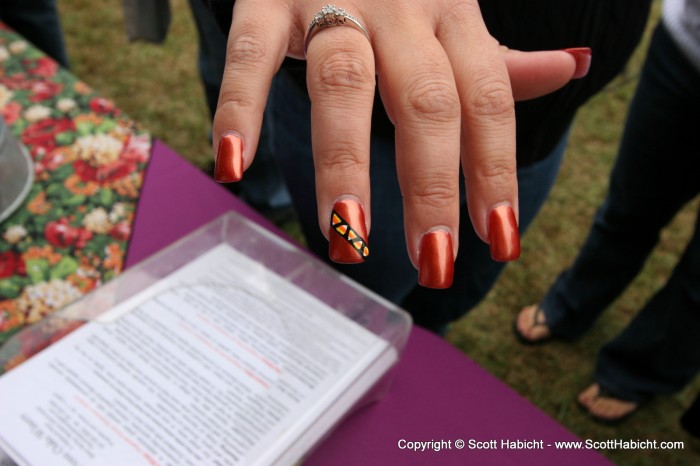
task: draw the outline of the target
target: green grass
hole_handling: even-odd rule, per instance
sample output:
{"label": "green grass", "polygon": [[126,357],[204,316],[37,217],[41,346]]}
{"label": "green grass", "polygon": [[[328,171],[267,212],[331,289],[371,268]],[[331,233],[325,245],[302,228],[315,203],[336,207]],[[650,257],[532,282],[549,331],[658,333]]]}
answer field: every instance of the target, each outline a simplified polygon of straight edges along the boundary
{"label": "green grass", "polygon": [[211,147],[208,139],[210,123],[203,90],[196,71],[197,37],[187,0],[172,0],[173,19],[167,39],[162,45],[141,42],[127,43],[121,1],[61,0],[59,6],[73,72],[104,95],[115,100],[121,109],[198,166],[204,167],[211,158]]}
{"label": "green grass", "polygon": [[[608,174],[615,155],[628,103],[646,47],[646,41],[636,53],[627,71],[579,112],[561,174],[547,203],[523,240],[522,258],[509,266],[485,301],[465,318],[455,324],[447,337],[450,342],[580,436],[597,440],[614,439],[686,440],[686,451],[604,451],[605,455],[620,465],[700,465],[700,452],[689,444],[690,439],[678,426],[678,417],[700,390],[698,382],[675,396],[660,397],[620,427],[603,427],[591,421],[575,407],[575,395],[589,384],[597,352],[601,345],[620,331],[634,314],[669,275],[692,232],[698,200],[680,213],[663,235],[659,246],[639,277],[585,337],[572,344],[554,343],[540,347],[524,348],[514,340],[511,330],[512,319],[522,306],[539,300],[558,273],[571,262],[585,237],[594,211],[605,195]],[[173,22],[167,41],[162,45],[126,42],[120,1],[59,0],[73,72],[104,95],[113,99],[128,114],[198,166],[204,167],[210,159],[208,115],[196,69],[197,40],[187,1],[173,0]]]}

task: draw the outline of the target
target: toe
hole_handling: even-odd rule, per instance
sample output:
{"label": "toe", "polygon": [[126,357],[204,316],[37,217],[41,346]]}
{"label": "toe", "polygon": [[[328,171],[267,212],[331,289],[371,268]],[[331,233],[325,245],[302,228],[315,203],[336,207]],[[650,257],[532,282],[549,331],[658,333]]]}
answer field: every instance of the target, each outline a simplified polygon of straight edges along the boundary
{"label": "toe", "polygon": [[532,342],[536,342],[548,338],[550,335],[550,331],[547,325],[543,312],[538,315],[539,309],[538,303],[522,308],[516,319],[516,326],[520,334],[526,339]]}
{"label": "toe", "polygon": [[579,403],[593,416],[599,419],[607,421],[616,421],[630,414],[638,408],[638,404],[636,403],[611,397],[600,396],[600,385],[595,383],[580,393],[577,398]]}
{"label": "toe", "polygon": [[596,383],[594,383],[587,388],[578,395],[578,401],[588,409],[590,409],[591,404],[594,399],[598,396],[600,390],[600,386]]}
{"label": "toe", "polygon": [[622,418],[626,416],[636,409],[637,405],[634,403],[613,398],[600,397],[594,401],[589,410],[594,416],[604,419],[613,421]]}
{"label": "toe", "polygon": [[533,315],[532,314],[533,305],[522,308],[517,317],[516,321],[516,325],[519,332],[526,338],[530,338],[530,334],[532,319]]}
{"label": "toe", "polygon": [[517,318],[517,325],[518,329],[522,335],[528,339],[533,340],[533,334],[535,314],[537,309],[537,305],[525,306],[520,312]]}

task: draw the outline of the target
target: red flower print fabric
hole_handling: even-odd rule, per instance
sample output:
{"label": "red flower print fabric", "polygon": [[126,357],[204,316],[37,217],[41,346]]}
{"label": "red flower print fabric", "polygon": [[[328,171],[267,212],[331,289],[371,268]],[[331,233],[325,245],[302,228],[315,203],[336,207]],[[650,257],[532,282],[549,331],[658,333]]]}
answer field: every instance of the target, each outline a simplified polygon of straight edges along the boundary
{"label": "red flower print fabric", "polygon": [[99,96],[89,87],[0,23],[0,115],[18,140],[26,146],[35,164],[35,182],[24,204],[0,226],[0,373],[27,358],[27,351],[42,347],[76,327],[78,323],[54,317],[13,338],[13,334],[30,324],[36,323],[120,273],[130,235],[135,209],[151,148],[151,136],[139,129],[109,100]]}

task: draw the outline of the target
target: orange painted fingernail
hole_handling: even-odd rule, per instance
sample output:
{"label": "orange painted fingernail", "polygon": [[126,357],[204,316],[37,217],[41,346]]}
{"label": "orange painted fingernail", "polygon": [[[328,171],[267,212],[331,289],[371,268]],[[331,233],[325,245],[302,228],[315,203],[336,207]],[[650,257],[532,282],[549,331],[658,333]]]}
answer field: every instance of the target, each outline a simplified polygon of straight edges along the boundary
{"label": "orange painted fingernail", "polygon": [[335,203],[331,214],[328,234],[329,238],[329,256],[334,262],[350,264],[363,262],[369,254],[369,249],[367,243],[367,232],[363,207],[359,202],[349,199],[343,199]]}
{"label": "orange painted fingernail", "polygon": [[420,242],[419,253],[419,276],[418,280],[419,284],[425,287],[439,289],[448,288],[452,285],[454,272],[454,265],[453,242],[451,233],[448,230],[442,229],[431,231],[423,235]]}
{"label": "orange painted fingernail", "polygon": [[488,232],[491,255],[494,260],[502,262],[512,261],[516,259],[520,256],[520,237],[517,222],[513,208],[509,205],[500,205],[490,211],[488,219]]}
{"label": "orange painted fingernail", "polygon": [[577,48],[573,48],[561,49],[571,55],[572,55],[576,62],[576,68],[572,79],[579,79],[585,77],[588,73],[591,64],[592,58],[592,50],[588,47],[579,47]]}
{"label": "orange painted fingernail", "polygon": [[243,175],[242,139],[237,133],[230,132],[223,135],[219,142],[215,163],[215,171],[214,176],[216,181],[220,183],[227,183],[240,181]]}

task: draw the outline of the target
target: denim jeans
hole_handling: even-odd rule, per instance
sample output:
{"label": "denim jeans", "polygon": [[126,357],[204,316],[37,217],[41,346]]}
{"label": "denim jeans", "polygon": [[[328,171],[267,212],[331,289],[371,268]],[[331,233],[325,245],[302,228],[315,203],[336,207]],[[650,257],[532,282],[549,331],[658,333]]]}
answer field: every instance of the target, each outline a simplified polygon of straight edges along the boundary
{"label": "denim jeans", "polygon": [[[441,334],[448,324],[464,315],[488,293],[505,264],[491,260],[489,247],[478,238],[469,220],[463,191],[462,195],[459,251],[455,265],[454,283],[451,288],[444,290],[427,289],[417,285],[417,272],[409,260],[404,235],[402,198],[397,179],[393,140],[373,136],[370,143],[371,161],[370,165],[372,226],[369,243],[372,252],[364,264],[345,265],[333,263],[328,259],[328,243],[319,229],[318,222],[311,143],[310,104],[308,96],[296,83],[291,74],[299,70],[284,70],[274,79],[268,107],[268,119],[273,123],[270,134],[274,152],[277,156],[309,247],[314,253],[340,271],[372,290],[409,311],[417,324]],[[527,228],[544,202],[555,179],[567,141],[568,132],[562,135],[559,144],[545,160],[518,170],[520,223],[521,233]]]}
{"label": "denim jeans", "polygon": [[[686,59],[661,24],[655,31],[637,89],[630,107],[618,156],[611,175],[609,193],[597,213],[589,236],[572,266],[560,275],[541,303],[548,324],[555,335],[571,338],[581,335],[623,291],[639,272],[648,256],[658,241],[661,230],[685,204],[700,192],[700,73]],[[696,223],[694,235],[668,281],[643,308],[623,332],[604,346],[600,352],[594,378],[620,398],[641,402],[653,395],[678,391],[695,375],[700,367],[700,227]]]}
{"label": "denim jeans", "polygon": [[68,67],[68,59],[64,43],[58,12],[56,8],[56,0],[1,0],[0,5],[0,19],[5,23],[63,66]]}

